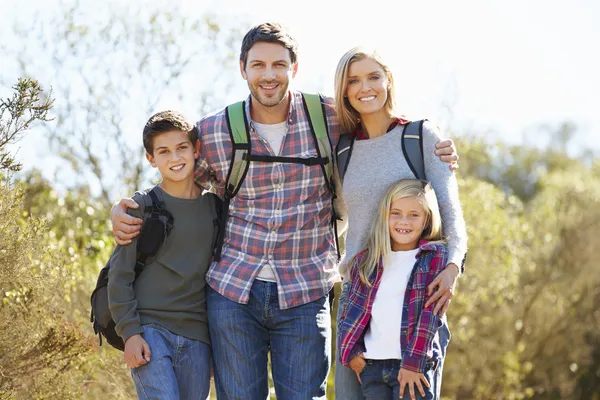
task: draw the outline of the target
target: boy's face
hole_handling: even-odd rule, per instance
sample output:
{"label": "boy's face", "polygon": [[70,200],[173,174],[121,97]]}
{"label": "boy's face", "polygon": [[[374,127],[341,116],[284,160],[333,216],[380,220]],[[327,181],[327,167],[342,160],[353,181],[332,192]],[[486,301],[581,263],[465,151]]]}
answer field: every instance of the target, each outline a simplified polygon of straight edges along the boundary
{"label": "boy's face", "polygon": [[266,107],[274,107],[281,103],[286,96],[290,81],[294,78],[297,71],[297,64],[292,64],[289,50],[282,45],[277,43],[257,42],[249,49],[246,65],[240,60],[240,70],[243,77],[247,82],[252,95],[260,104]]}
{"label": "boy's face", "polygon": [[177,182],[185,181],[187,179],[193,179],[194,166],[195,162],[199,155],[199,142],[193,145],[185,132],[178,130],[174,130],[161,133],[153,137],[153,154],[146,153],[146,157],[152,166],[158,169],[164,181]]}

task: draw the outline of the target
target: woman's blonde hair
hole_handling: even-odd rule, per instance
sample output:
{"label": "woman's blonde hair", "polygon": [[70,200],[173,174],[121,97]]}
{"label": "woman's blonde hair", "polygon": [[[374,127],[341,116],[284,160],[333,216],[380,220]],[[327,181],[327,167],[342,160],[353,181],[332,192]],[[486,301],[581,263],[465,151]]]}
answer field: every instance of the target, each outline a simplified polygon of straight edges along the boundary
{"label": "woman's blonde hair", "polygon": [[424,208],[426,222],[420,239],[443,243],[442,225],[437,198],[433,189],[428,182],[415,179],[402,179],[390,187],[380,202],[377,214],[369,235],[367,247],[368,255],[359,266],[359,270],[361,281],[368,286],[373,284],[368,280],[382,258],[385,266],[392,251],[391,240],[389,230],[389,222],[390,209],[392,202],[400,198],[415,197]]}
{"label": "woman's blonde hair", "polygon": [[346,96],[349,69],[351,64],[356,61],[367,59],[371,59],[379,64],[385,73],[388,82],[387,91],[387,100],[384,106],[390,116],[399,116],[396,111],[396,96],[393,76],[389,67],[382,59],[376,51],[360,47],[355,47],[346,52],[342,57],[339,62],[336,70],[334,86],[335,94],[335,106],[343,133],[353,132],[359,122],[360,115],[351,105]]}

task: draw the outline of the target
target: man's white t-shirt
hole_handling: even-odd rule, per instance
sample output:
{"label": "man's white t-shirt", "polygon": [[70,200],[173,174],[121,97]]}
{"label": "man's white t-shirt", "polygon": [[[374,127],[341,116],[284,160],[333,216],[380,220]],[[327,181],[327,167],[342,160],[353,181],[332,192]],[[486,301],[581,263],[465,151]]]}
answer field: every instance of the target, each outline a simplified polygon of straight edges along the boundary
{"label": "man's white t-shirt", "polygon": [[[287,133],[287,121],[275,124],[263,124],[253,121],[252,123],[258,135],[267,141],[271,148],[275,156],[279,155],[283,141]],[[268,262],[258,274],[257,279],[267,281],[276,282],[276,278],[271,266]]]}

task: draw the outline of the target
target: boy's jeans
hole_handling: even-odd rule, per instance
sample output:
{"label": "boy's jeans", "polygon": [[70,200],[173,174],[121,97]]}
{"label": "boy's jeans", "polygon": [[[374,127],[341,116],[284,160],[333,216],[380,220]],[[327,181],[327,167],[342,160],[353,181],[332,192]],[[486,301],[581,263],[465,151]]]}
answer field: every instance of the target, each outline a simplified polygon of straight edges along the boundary
{"label": "boy's jeans", "polygon": [[182,399],[208,399],[210,387],[210,347],[206,343],[176,335],[164,328],[156,324],[142,325],[143,332],[142,336],[149,346],[151,353],[151,361],[145,365],[132,369],[131,372],[139,399],[177,400]]}
{"label": "boy's jeans", "polygon": [[[399,399],[400,385],[398,378],[401,360],[367,360],[367,364],[360,374],[362,382],[362,392],[365,399],[370,400],[394,400]],[[433,381],[434,370],[430,369],[424,374],[431,387],[428,388],[422,384],[425,394],[424,398],[414,385],[415,398],[418,400],[429,400],[440,399],[434,394]],[[407,384],[405,388],[402,400],[411,400],[410,391]]]}
{"label": "boy's jeans", "polygon": [[268,396],[268,353],[270,349],[273,379],[277,398],[288,400],[326,399],[326,381],[329,369],[331,342],[331,327],[329,305],[327,296],[303,305],[283,310],[279,308],[276,283],[255,280],[251,289],[248,304],[240,304],[230,300],[210,288],[207,289],[207,302],[217,394],[218,400],[265,400]]}
{"label": "boy's jeans", "polygon": [[[357,379],[354,371],[349,368],[342,365],[339,360],[339,358],[336,354],[335,387],[335,393],[336,399],[353,400],[364,400],[365,398],[362,393],[360,384]],[[440,341],[440,348],[441,358],[435,371],[433,378],[433,382],[432,386],[436,395],[436,399],[441,397],[441,389],[443,366],[447,348],[451,335],[446,323],[439,329]],[[350,285],[347,283],[343,283],[342,290],[339,300],[337,318],[338,322],[347,298],[348,292]]]}

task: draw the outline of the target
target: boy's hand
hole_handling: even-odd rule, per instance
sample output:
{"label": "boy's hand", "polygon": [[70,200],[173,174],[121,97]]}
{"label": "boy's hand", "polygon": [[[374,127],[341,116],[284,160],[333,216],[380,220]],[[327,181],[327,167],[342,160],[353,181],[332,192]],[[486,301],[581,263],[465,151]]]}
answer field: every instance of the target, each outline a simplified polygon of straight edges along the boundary
{"label": "boy's hand", "polygon": [[428,388],[430,387],[429,383],[428,383],[426,378],[423,374],[414,372],[403,368],[401,368],[398,375],[398,381],[400,384],[400,399],[403,399],[406,386],[408,386],[411,400],[416,400],[414,387],[416,386],[419,391],[422,397],[425,397],[425,392],[423,388],[422,383]]}
{"label": "boy's hand", "polygon": [[150,360],[151,352],[148,343],[144,340],[140,334],[136,334],[127,339],[125,343],[124,356],[124,360],[129,368],[136,368],[149,362]]}
{"label": "boy's hand", "polygon": [[122,199],[111,208],[111,220],[113,228],[112,230],[116,243],[120,245],[127,245],[140,233],[143,220],[139,218],[134,217],[127,214],[127,209],[130,208],[136,209],[140,206],[132,199]]}
{"label": "boy's hand", "polygon": [[441,161],[450,163],[449,168],[453,171],[459,168],[458,162],[459,158],[456,149],[452,140],[450,139],[446,139],[437,143],[435,153],[439,157]]}
{"label": "boy's hand", "polygon": [[362,386],[362,380],[361,382],[360,374],[366,366],[366,362],[364,358],[364,355],[361,353],[353,358],[349,363],[349,368],[351,368],[355,373],[358,379]]}

